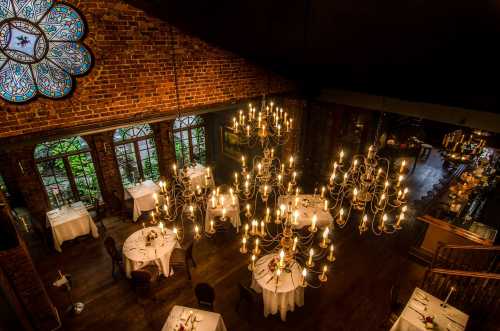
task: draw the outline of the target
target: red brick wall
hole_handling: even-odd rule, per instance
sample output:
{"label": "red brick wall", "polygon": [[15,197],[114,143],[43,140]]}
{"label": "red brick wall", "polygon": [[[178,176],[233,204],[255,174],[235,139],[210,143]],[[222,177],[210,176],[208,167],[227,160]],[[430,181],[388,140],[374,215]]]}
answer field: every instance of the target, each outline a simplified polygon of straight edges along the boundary
{"label": "red brick wall", "polygon": [[168,24],[118,0],[66,0],[82,13],[88,24],[88,33],[84,41],[93,54],[95,64],[88,75],[77,78],[76,90],[70,97],[55,101],[41,97],[24,105],[12,105],[0,98],[0,138],[80,125],[88,125],[134,117],[146,117],[160,113],[173,113],[176,107],[172,56],[170,45],[175,44],[175,50],[181,105],[182,109],[188,109],[235,101],[267,93],[291,91],[295,88],[294,84],[261,69],[249,62],[229,52],[224,51],[173,28],[174,40]]}

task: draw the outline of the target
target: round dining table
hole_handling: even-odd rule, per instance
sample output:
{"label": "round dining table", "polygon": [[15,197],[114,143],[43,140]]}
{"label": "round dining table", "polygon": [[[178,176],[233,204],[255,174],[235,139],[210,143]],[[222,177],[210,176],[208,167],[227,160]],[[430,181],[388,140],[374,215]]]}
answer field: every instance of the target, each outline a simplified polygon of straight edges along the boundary
{"label": "round dining table", "polygon": [[269,264],[273,258],[277,258],[277,253],[273,253],[264,256],[257,260],[254,267],[251,287],[258,293],[262,293],[264,306],[264,316],[266,317],[270,314],[275,314],[279,312],[283,321],[286,321],[286,315],[288,311],[294,311],[295,306],[304,306],[304,287],[302,287],[302,277],[300,267],[298,263],[292,263],[289,272],[283,270],[278,280],[275,273],[269,269]]}
{"label": "round dining table", "polygon": [[[169,276],[169,262],[171,254],[174,248],[180,248],[180,246],[173,231],[165,228],[162,233],[160,228],[156,226],[146,227],[131,234],[125,241],[123,247],[123,259],[126,276],[129,278],[131,277],[131,272],[139,269],[146,265],[154,263],[158,266],[160,273],[167,277]],[[148,243],[146,239],[147,235],[153,231],[157,234],[156,239],[152,240]]]}

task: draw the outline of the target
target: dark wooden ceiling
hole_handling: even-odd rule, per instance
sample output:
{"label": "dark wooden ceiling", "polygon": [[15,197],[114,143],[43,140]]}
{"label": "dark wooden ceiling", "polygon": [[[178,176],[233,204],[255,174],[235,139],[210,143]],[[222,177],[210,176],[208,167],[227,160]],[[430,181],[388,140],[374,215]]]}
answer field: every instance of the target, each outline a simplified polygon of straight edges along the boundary
{"label": "dark wooden ceiling", "polygon": [[442,0],[438,1],[424,0],[399,1],[393,0],[251,0],[247,1],[221,0],[127,0],[132,4],[212,43],[242,55],[284,75],[302,82],[307,91],[314,95],[319,89],[332,87],[415,100],[493,111],[499,111],[500,103],[498,96],[499,59],[498,44],[500,40],[500,0]]}

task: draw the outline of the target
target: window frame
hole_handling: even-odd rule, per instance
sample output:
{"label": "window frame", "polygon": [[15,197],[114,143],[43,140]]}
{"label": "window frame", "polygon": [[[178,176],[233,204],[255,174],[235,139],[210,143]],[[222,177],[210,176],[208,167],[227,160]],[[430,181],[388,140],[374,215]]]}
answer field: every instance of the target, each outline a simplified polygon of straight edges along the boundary
{"label": "window frame", "polygon": [[[55,143],[63,138],[41,142],[36,145],[33,154],[37,175],[44,189],[45,194],[51,207],[54,207],[51,202],[43,177],[44,177],[40,172],[39,165],[44,163],[61,159],[64,165],[65,173],[71,189],[72,197],[75,201],[81,201],[82,197],[78,189],[76,182],[76,177],[70,163],[69,158],[73,156],[81,156],[86,154],[90,155],[90,159],[97,179],[97,187],[100,194],[96,197],[89,197],[92,201],[86,206],[91,207],[94,203],[93,199],[102,199],[101,194],[101,190],[95,164],[94,156],[90,147],[85,139],[81,136],[77,136],[67,137],[71,139],[79,138],[85,142],[85,147],[78,150],[37,158],[35,154],[38,146],[48,143]],[[51,176],[55,179],[55,183],[61,192],[60,183],[53,167],[51,167]],[[88,186],[88,179],[85,173],[85,181]]]}
{"label": "window frame", "polygon": [[[188,134],[189,149],[188,147],[189,153],[189,160],[190,164],[195,156],[198,160],[200,158],[195,154],[193,150],[194,148],[192,140],[193,135],[192,134],[192,130],[199,128],[204,128],[204,143],[205,165],[207,162],[207,143],[206,145],[207,139],[207,128],[205,123],[205,119],[201,116],[197,115],[188,115],[176,119],[172,124],[173,128],[173,134],[174,152],[177,157],[177,151],[174,149],[176,148],[175,143],[175,133],[181,132],[186,130]],[[175,122],[179,120],[186,119],[191,116],[196,117],[200,119],[201,123],[196,124],[192,125],[181,126],[175,129]],[[177,160],[178,163],[182,161],[183,165],[186,160]],[[181,142],[182,140],[182,133],[181,135]]]}
{"label": "window frame", "polygon": [[[138,124],[141,125],[146,125],[150,128],[150,133],[143,135],[135,137],[130,137],[126,139],[122,139],[118,141],[114,138],[116,133],[120,128],[115,130],[113,136],[113,144],[115,156],[123,187],[126,188],[120,169],[120,165],[118,162],[117,147],[122,146],[129,144],[132,144],[135,157],[135,160],[130,160],[131,162],[135,162],[141,179],[145,179],[146,177],[144,174],[143,164],[143,160],[141,154],[141,150],[139,144],[140,141],[144,141],[148,145],[148,140],[152,140],[155,145],[151,147],[155,149],[156,154],[158,171],[159,171],[159,158],[157,146],[154,132],[149,124]],[[133,128],[139,126],[137,125],[126,127],[120,129],[132,130]],[[148,159],[152,159],[150,151],[152,148],[148,146],[147,150],[148,152]],[[127,160],[128,162],[128,155]]]}

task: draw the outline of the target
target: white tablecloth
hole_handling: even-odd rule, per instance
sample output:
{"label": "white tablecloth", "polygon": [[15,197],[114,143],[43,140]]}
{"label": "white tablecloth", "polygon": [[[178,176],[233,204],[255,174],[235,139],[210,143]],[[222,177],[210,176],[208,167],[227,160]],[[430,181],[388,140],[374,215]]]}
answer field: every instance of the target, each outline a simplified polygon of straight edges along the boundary
{"label": "white tablecloth", "polygon": [[[151,263],[155,263],[158,267],[161,273],[166,277],[169,275],[169,262],[171,254],[174,248],[179,248],[180,246],[175,237],[174,233],[169,229],[164,228],[165,235],[161,236],[159,227],[154,226],[142,229],[135,232],[126,239],[123,246],[123,257],[126,275],[129,279],[131,276],[131,272]],[[146,246],[146,242],[145,237],[152,229],[158,233],[158,238],[154,240],[150,246]]]}
{"label": "white tablecloth", "polygon": [[208,231],[210,228],[210,220],[212,220],[217,216],[222,216],[222,209],[225,208],[226,210],[226,216],[235,228],[238,230],[241,225],[239,204],[237,196],[235,194],[235,207],[231,206],[232,202],[229,194],[219,194],[219,199],[224,195],[224,204],[217,207],[217,198],[216,201],[216,208],[212,208],[212,204],[211,195],[207,198],[207,209],[205,221],[205,231]]}
{"label": "white tablecloth", "polygon": [[278,200],[278,205],[284,204],[288,207],[291,203],[292,210],[298,210],[298,215],[297,224],[293,227],[300,228],[311,225],[314,212],[317,216],[317,226],[320,227],[330,226],[333,222],[333,218],[330,213],[324,211],[324,200],[321,200],[317,194],[316,196],[308,194],[299,194],[298,197],[299,198],[298,203],[296,208],[295,205],[295,195],[289,196],[280,196]]}
{"label": "white tablecloth", "polygon": [[98,238],[99,236],[97,228],[90,215],[81,201],[68,206],[64,206],[59,209],[57,209],[47,212],[47,221],[52,230],[54,246],[57,251],[62,252],[61,248],[62,242],[73,239],[77,237],[91,233],[94,238]]}
{"label": "white tablecloth", "polygon": [[464,330],[467,324],[469,316],[455,308],[448,305],[446,309],[439,305],[443,302],[437,298],[416,287],[411,297],[401,315],[392,327],[390,331],[426,331],[425,325],[421,320],[423,316],[414,310],[420,311],[424,316],[434,316],[434,321],[436,325],[433,330],[441,330],[458,331]]}
{"label": "white tablecloth", "polygon": [[291,268],[291,273],[282,272],[277,283],[276,275],[268,269],[268,265],[272,258],[278,254],[268,254],[259,259],[256,263],[253,274],[251,287],[258,293],[262,292],[264,305],[264,316],[266,317],[270,314],[276,314],[279,310],[282,321],[285,321],[287,311],[294,311],[295,305],[300,307],[304,305],[304,289],[301,285],[302,281],[301,271],[299,265],[295,263]]}
{"label": "white tablecloth", "polygon": [[178,330],[181,323],[185,323],[191,312],[192,314],[187,323],[188,331],[191,326],[194,319],[194,326],[196,331],[227,331],[221,315],[217,313],[186,307],[180,306],[174,306],[171,311],[161,331],[169,331]]}
{"label": "white tablecloth", "polygon": [[[187,172],[187,174],[190,179],[192,188],[195,190],[196,186],[204,187],[206,182],[205,183],[205,179],[207,172],[207,168],[200,164],[197,164],[193,167],[188,167]],[[210,179],[206,180],[209,188],[215,187],[214,175],[212,171],[210,178]]]}
{"label": "white tablecloth", "polygon": [[134,201],[133,214],[133,221],[136,221],[143,211],[149,211],[155,209],[155,202],[153,196],[154,192],[158,194],[159,190],[159,186],[155,184],[152,180],[147,180],[137,185],[132,187],[125,190],[125,198],[132,197]]}

